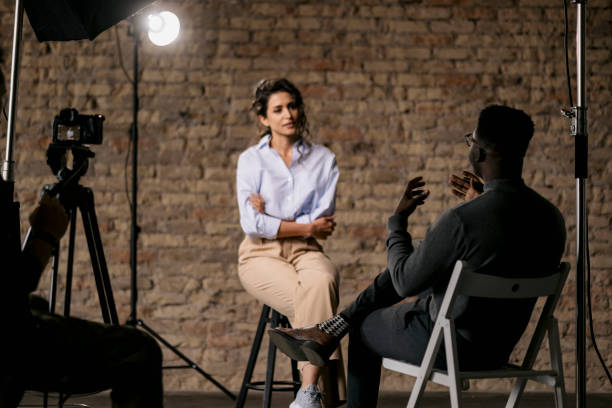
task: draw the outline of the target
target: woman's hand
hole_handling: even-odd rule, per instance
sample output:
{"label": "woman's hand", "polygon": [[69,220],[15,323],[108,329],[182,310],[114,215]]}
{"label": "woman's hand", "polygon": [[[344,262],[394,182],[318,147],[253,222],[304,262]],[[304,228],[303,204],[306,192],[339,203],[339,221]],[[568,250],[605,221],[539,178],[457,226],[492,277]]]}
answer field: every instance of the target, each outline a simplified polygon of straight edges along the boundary
{"label": "woman's hand", "polygon": [[325,216],[315,220],[315,221],[310,224],[311,230],[311,236],[320,239],[325,239],[332,234],[335,228],[336,224],[334,220],[334,216]]}
{"label": "woman's hand", "polygon": [[409,180],[405,190],[398,203],[394,212],[394,215],[402,215],[406,217],[413,213],[417,206],[422,205],[430,194],[429,190],[420,190],[421,187],[426,186],[421,176]]}
{"label": "woman's hand", "polygon": [[251,193],[248,199],[248,200],[251,204],[259,213],[264,214],[265,212],[265,203],[261,195],[255,193]]}
{"label": "woman's hand", "polygon": [[449,185],[451,186],[451,190],[454,195],[466,201],[478,196],[483,192],[483,180],[471,172],[463,170],[462,177],[460,177],[452,173],[449,178]]}

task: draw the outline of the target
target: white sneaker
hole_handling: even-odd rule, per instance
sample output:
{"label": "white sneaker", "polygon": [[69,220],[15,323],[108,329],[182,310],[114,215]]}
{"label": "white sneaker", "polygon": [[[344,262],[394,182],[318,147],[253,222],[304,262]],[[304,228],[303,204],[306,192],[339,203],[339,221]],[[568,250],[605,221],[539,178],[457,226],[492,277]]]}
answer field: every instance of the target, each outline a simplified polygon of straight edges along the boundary
{"label": "white sneaker", "polygon": [[316,385],[311,384],[305,389],[300,389],[296,395],[295,400],[290,404],[289,408],[322,408],[321,402],[322,396],[318,389]]}

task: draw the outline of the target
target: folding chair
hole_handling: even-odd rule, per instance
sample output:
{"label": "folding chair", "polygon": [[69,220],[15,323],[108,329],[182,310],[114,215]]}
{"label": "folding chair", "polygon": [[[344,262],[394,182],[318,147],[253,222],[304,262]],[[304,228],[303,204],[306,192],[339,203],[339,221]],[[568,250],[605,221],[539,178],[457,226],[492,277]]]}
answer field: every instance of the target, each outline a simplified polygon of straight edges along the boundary
{"label": "folding chair", "polygon": [[[517,378],[505,408],[516,407],[525,387],[526,381],[530,379],[554,387],[555,404],[557,408],[567,407],[563,374],[559,336],[558,323],[553,314],[569,271],[569,263],[562,262],[555,274],[541,278],[507,278],[470,272],[466,270],[464,261],[457,261],[446,291],[444,298],[422,361],[420,366],[387,358],[383,358],[383,366],[388,369],[417,377],[407,407],[412,408],[416,407],[428,381],[449,387],[451,406],[455,408],[461,408],[461,390],[469,388],[469,379],[498,378]],[[452,308],[458,295],[488,298],[516,299],[525,298],[548,297],[542,310],[523,362],[521,366],[507,364],[497,370],[459,371],[454,319],[450,317]],[[551,362],[551,370],[534,370],[533,366],[543,340],[548,333]],[[433,365],[441,343],[444,338],[447,367],[446,371],[434,369]]]}

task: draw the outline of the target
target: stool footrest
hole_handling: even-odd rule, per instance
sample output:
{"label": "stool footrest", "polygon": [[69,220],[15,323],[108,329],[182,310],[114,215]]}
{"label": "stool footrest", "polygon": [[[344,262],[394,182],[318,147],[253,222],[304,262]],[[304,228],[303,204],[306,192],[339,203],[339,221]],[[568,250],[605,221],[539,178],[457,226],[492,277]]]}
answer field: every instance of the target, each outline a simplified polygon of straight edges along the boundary
{"label": "stool footrest", "polygon": [[[294,392],[297,386],[298,388],[302,384],[298,382],[288,381],[273,381],[271,389],[273,391],[289,391]],[[264,391],[265,387],[265,381],[256,381],[258,382],[253,382],[245,384],[246,388],[260,391]]]}

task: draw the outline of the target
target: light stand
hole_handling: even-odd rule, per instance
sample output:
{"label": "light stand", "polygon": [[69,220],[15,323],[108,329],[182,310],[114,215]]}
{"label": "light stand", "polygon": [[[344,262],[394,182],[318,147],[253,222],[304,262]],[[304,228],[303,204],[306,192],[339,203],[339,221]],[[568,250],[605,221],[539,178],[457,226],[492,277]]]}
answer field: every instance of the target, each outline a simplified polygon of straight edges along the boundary
{"label": "light stand", "polygon": [[7,214],[6,220],[10,220],[10,225],[2,225],[3,233],[7,235],[6,242],[10,244],[12,253],[19,253],[21,246],[19,202],[14,201],[14,185],[15,181],[14,170],[14,145],[15,123],[17,108],[18,79],[21,55],[21,44],[24,7],[23,0],[16,0],[13,37],[9,102],[8,119],[5,160],[2,166],[2,179],[4,180],[0,194],[0,210]]}
{"label": "light stand", "polygon": [[138,123],[139,101],[138,93],[139,71],[138,54],[140,38],[142,31],[138,21],[132,17],[131,22],[133,40],[133,121],[130,128],[130,134],[132,146],[132,187],[131,218],[130,247],[131,291],[131,311],[127,324],[133,325],[141,328],[156,339],[183,360],[188,365],[170,366],[165,366],[164,369],[175,369],[192,368],[211,382],[233,400],[237,397],[211,376],[203,370],[194,362],[184,355],[174,346],[169,343],[151,328],[145,324],[143,320],[137,317],[138,288],[137,279],[137,244],[140,228],[137,222],[138,162]]}
{"label": "light stand", "polygon": [[588,175],[587,163],[588,157],[588,134],[586,92],[586,49],[585,45],[586,31],[586,6],[587,0],[571,0],[577,6],[576,21],[577,98],[577,105],[565,114],[571,119],[570,134],[575,137],[575,154],[577,249],[576,282],[576,298],[577,302],[576,313],[576,404],[577,408],[586,408],[586,302],[589,281],[587,277],[588,265],[588,230],[586,196],[585,186]]}
{"label": "light stand", "polygon": [[[14,162],[13,158],[14,147],[13,143],[14,137],[17,106],[18,82],[21,54],[21,44],[24,7],[23,0],[16,0],[14,21],[13,42],[11,65],[11,72],[9,102],[7,135],[5,160],[2,167],[2,178],[13,185],[15,180],[14,175]],[[10,199],[12,200],[13,196],[12,190]]]}

